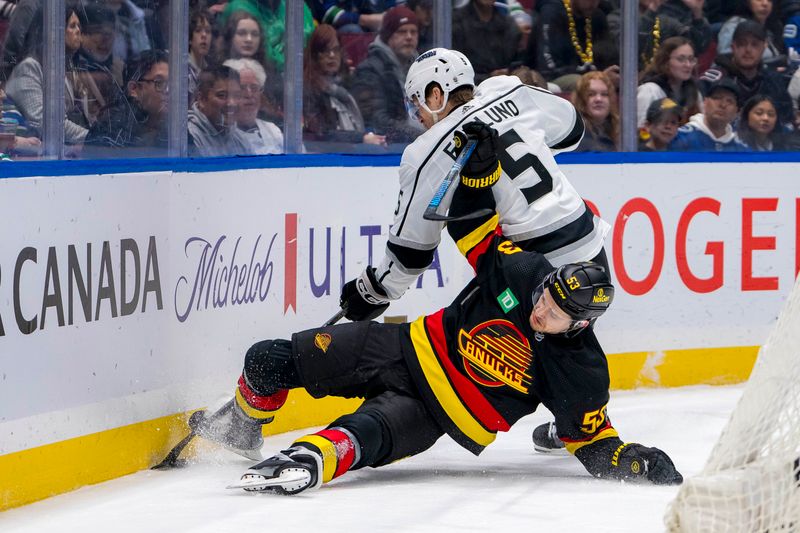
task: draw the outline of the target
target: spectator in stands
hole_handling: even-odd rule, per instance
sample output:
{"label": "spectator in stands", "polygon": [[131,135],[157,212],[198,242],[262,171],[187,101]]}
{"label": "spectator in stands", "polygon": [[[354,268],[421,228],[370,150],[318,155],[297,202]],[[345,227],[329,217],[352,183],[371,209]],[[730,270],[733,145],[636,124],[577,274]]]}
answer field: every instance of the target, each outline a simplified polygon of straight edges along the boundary
{"label": "spectator in stands", "polygon": [[509,8],[509,14],[516,24],[520,34],[520,40],[518,46],[518,53],[519,57],[523,57],[528,47],[533,27],[533,18],[530,10],[525,9],[518,5]]}
{"label": "spectator in stands", "polygon": [[347,72],[336,30],[331,25],[321,24],[313,31],[304,55],[304,132],[307,139],[317,141],[327,141],[386,145],[385,136],[366,131],[363,118],[353,97],[342,84]]}
{"label": "spectator in stands", "polygon": [[584,152],[589,151],[604,152],[617,150],[619,144],[620,122],[614,85],[607,75],[598,71],[592,71],[581,76],[572,97],[573,103],[585,122],[585,132],[583,138],[575,151]]}
{"label": "spectator in stands", "polygon": [[521,34],[516,24],[506,11],[494,6],[494,0],[471,0],[467,6],[454,11],[452,22],[453,48],[465,54],[472,64],[475,72],[475,82],[479,83],[491,76],[508,74],[510,65],[517,59]]}
{"label": "spectator in stands", "polygon": [[197,84],[197,78],[200,72],[208,67],[208,58],[210,53],[212,36],[212,31],[211,20],[207,11],[203,10],[195,10],[190,17],[189,28],[189,82],[190,104],[193,102]]}
{"label": "spectator in stands", "polygon": [[241,94],[235,116],[236,126],[252,147],[255,154],[278,154],[284,152],[283,146],[284,140],[282,132],[275,124],[258,118],[263,91],[267,78],[267,74],[258,62],[252,59],[230,59],[224,62],[224,66],[229,67],[238,73],[241,87]]}
{"label": "spectator in stands", "polygon": [[0,144],[0,153],[8,155],[15,154],[30,156],[39,155],[41,150],[41,141],[27,125],[27,121],[24,116],[18,109],[11,99],[7,97],[4,88],[4,82],[0,79],[0,123],[13,125],[15,130],[14,134],[10,139],[4,127],[2,132],[3,138]]}
{"label": "spectator in stands", "polygon": [[706,0],[703,9],[706,17],[713,26],[711,27],[720,25],[731,16],[733,16],[735,11],[736,6],[735,2],[728,0]]}
{"label": "spectator in stands", "polygon": [[10,15],[8,31],[2,44],[2,71],[0,75],[4,79],[8,79],[12,69],[21,61],[32,54],[43,42],[43,34],[42,30],[43,20],[43,0],[19,0],[16,7]]}
{"label": "spectator in stands", "polygon": [[659,48],[653,61],[641,75],[640,84],[637,90],[637,126],[641,128],[645,122],[647,110],[654,101],[668,97],[680,105],[684,111],[684,115],[681,120],[682,124],[688,121],[689,117],[701,111],[702,105],[702,99],[697,83],[694,78],[697,61],[691,42],[686,37],[672,37],[664,41]]}
{"label": "spectator in stands", "polygon": [[268,59],[265,53],[263,28],[258,18],[248,11],[240,10],[232,12],[227,19],[222,34],[222,44],[219,50],[217,63],[220,64],[229,59],[249,58],[255,60],[261,65],[270,81],[265,87],[265,97],[262,101],[262,109],[267,119],[276,124],[283,124],[283,80],[275,63]]}
{"label": "spectator in stands", "polygon": [[380,29],[384,12],[398,4],[395,0],[373,0],[369,1],[359,0],[314,0],[309,3],[315,18],[319,23],[332,25],[337,31],[347,33],[376,32]]}
{"label": "spectator in stands", "polygon": [[219,52],[219,64],[228,59],[250,58],[255,60],[266,70],[275,69],[268,66],[263,39],[264,32],[258,19],[249,12],[241,10],[230,14],[222,31],[222,46]]}
{"label": "spectator in stands", "polygon": [[[101,114],[91,127],[85,142],[84,155],[88,157],[97,156],[120,156],[119,148],[125,148],[127,157],[134,155],[147,156],[165,155],[168,144],[167,116],[169,73],[168,54],[159,50],[147,50],[131,58],[126,66],[125,77],[126,97],[119,100]],[[131,149],[137,149],[134,153]]]}
{"label": "spectator in stands", "polygon": [[433,0],[407,0],[406,6],[414,12],[417,19],[419,32],[418,43],[418,51],[423,52],[427,51],[434,47],[433,24]]}
{"label": "spectator in stands", "polygon": [[511,75],[516,76],[525,84],[548,90],[549,90],[548,83],[540,73],[524,65],[522,65],[512,70]]}
{"label": "spectator in stands", "polygon": [[[687,25],[667,14],[656,14],[664,0],[639,0],[639,70],[644,69],[654,61],[661,44],[668,38],[678,36],[685,37],[690,40],[695,50],[705,50],[712,41],[712,31],[708,21],[704,17],[692,18],[691,23]],[[608,17],[610,29],[614,39],[619,39],[622,29],[622,14],[621,9],[617,7]]]}
{"label": "spectator in stands", "polygon": [[766,44],[762,57],[765,64],[771,64],[776,61],[782,62],[785,67],[785,48],[783,42],[783,25],[778,14],[773,8],[773,0],[738,0],[736,15],[730,18],[722,25],[717,38],[717,52],[725,54],[732,52],[732,43],[734,31],[740,23],[746,20],[752,20],[762,25],[766,31]]}
{"label": "spectator in stands", "polygon": [[782,130],[777,121],[777,110],[775,104],[768,95],[756,95],[748,100],[744,105],[741,110],[737,133],[741,141],[754,151],[789,151],[798,150],[798,143],[787,133]]}
{"label": "spectator in stands", "polygon": [[[124,62],[114,55],[116,17],[113,11],[98,3],[92,3],[85,6],[86,25],[83,32],[82,47],[79,53],[78,61],[81,67],[91,72],[98,73],[104,73],[110,76],[117,87],[122,88],[124,73]],[[110,95],[104,95],[103,100],[109,100],[109,96],[115,96],[114,92]]]}
{"label": "spectator in stands", "polygon": [[[283,72],[285,61],[284,53],[285,13],[286,0],[230,0],[224,9],[221,20],[224,24],[229,16],[238,11],[246,11],[255,17],[263,31],[262,45],[265,49],[267,61],[276,68],[277,73]],[[304,2],[303,33],[306,41],[314,28],[314,20],[308,5]],[[269,68],[265,68],[267,73],[271,74]]]}
{"label": "spectator in stands", "polygon": [[787,51],[791,48],[800,53],[800,0],[780,0],[780,7],[777,11],[781,14],[782,21],[784,24],[784,30],[783,34],[784,40],[784,45]]}
{"label": "spectator in stands", "polygon": [[676,136],[684,113],[683,109],[676,102],[669,98],[662,98],[651,103],[647,111],[644,127],[640,135],[639,151],[666,151]]}
{"label": "spectator in stands", "polygon": [[[705,0],[665,0],[658,8],[656,14],[660,17],[668,17],[687,27],[698,27],[702,24],[706,27],[710,26],[704,15],[704,8]],[[710,36],[706,36],[705,46],[702,46],[700,41],[693,43],[697,54],[702,54],[711,42]]]}
{"label": "spectator in stands", "polygon": [[787,88],[787,92],[793,105],[795,113],[795,119],[794,121],[796,129],[800,129],[800,69],[797,69],[791,77]]}
{"label": "spectator in stands", "polygon": [[[76,4],[68,4],[66,11],[65,32],[65,107],[67,116],[64,124],[65,142],[72,145],[79,145],[85,140],[89,123],[87,115],[81,111],[82,86],[76,71],[76,55],[82,44],[82,25],[79,15],[81,11]],[[42,42],[38,47],[33,50],[32,54],[15,66],[6,85],[6,93],[25,118],[34,135],[41,137],[44,87],[43,89],[44,77],[42,65]]]}
{"label": "spectator in stands", "polygon": [[554,82],[564,91],[572,91],[581,75],[586,72],[594,70],[604,70],[616,87],[618,76],[618,46],[611,33],[606,15],[600,7],[600,0],[545,0],[540,7],[540,20],[537,34],[539,38],[530,40],[526,58],[526,64],[536,69],[549,80]]}
{"label": "spectator in stands", "polygon": [[189,112],[188,119],[190,154],[202,156],[225,156],[254,153],[252,146],[236,126],[235,119],[241,94],[241,88],[239,76],[234,70],[226,66],[218,66],[201,72],[198,78],[197,98]]}
{"label": "spectator in stands", "polygon": [[113,49],[113,55],[125,63],[130,58],[137,56],[142,52],[151,48],[150,40],[148,36],[145,18],[145,12],[131,0],[94,0],[98,3],[103,4],[115,14],[115,25]]}
{"label": "spectator in stands", "polygon": [[738,110],[739,88],[735,81],[726,77],[722,77],[710,85],[705,96],[704,105],[704,112],[693,115],[688,123],[680,128],[677,135],[668,148],[674,151],[748,151],[747,147],[738,139],[732,127],[732,123],[737,119]]}
{"label": "spectator in stands", "polygon": [[701,86],[708,86],[723,76],[729,77],[738,85],[741,101],[746,101],[757,94],[769,95],[777,105],[779,125],[791,124],[793,120],[792,102],[787,91],[787,82],[781,75],[766,68],[762,60],[767,38],[766,28],[753,20],[746,20],[737,26],[733,35],[731,54],[721,54],[716,57],[715,62],[703,75],[700,80]]}
{"label": "spectator in stands", "polygon": [[358,104],[365,121],[367,130],[386,136],[387,142],[409,142],[416,138],[423,130],[419,122],[411,120],[406,109],[405,101],[404,84],[408,69],[417,56],[418,31],[416,17],[408,8],[402,6],[393,8],[384,14],[381,31],[369,48],[367,57],[357,68],[353,78],[351,92]]}
{"label": "spectator in stands", "polygon": [[0,0],[0,19],[7,20],[11,18],[11,16],[16,8],[17,0]]}

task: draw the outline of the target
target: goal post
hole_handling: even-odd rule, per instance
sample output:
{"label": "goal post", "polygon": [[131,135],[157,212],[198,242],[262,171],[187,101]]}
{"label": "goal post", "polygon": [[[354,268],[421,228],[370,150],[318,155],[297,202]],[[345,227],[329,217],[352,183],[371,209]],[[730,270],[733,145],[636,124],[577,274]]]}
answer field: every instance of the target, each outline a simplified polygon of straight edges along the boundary
{"label": "goal post", "polygon": [[765,344],[761,347],[756,363],[739,401],[702,471],[697,475],[686,480],[667,509],[665,523],[669,532],[737,533],[800,532],[800,278],[798,278],[778,319]]}

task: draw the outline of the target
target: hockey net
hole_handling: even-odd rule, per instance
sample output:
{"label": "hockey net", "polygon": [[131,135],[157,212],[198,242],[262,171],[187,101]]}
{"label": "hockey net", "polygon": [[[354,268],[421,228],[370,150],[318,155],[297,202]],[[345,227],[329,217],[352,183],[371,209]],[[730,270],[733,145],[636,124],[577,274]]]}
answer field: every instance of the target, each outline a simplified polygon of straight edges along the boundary
{"label": "hockey net", "polygon": [[670,532],[749,532],[800,532],[800,278],[798,278],[782,313],[766,342],[760,349],[757,361],[740,399],[701,473],[685,481],[667,510],[665,521]]}

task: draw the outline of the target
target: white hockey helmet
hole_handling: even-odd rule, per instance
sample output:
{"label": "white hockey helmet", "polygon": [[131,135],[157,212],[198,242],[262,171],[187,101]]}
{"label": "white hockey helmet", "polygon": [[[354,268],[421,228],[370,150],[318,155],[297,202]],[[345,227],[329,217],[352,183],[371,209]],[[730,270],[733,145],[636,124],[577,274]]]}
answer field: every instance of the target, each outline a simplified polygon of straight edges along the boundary
{"label": "white hockey helmet", "polygon": [[[458,51],[444,48],[434,48],[420,55],[410,67],[406,78],[405,89],[407,99],[410,104],[414,106],[414,96],[417,100],[417,104],[432,114],[443,112],[451,92],[459,87],[465,86],[474,87],[474,69],[465,55]],[[425,103],[425,90],[431,82],[437,83],[441,88],[444,94],[444,101],[441,108],[437,110],[430,110]]]}

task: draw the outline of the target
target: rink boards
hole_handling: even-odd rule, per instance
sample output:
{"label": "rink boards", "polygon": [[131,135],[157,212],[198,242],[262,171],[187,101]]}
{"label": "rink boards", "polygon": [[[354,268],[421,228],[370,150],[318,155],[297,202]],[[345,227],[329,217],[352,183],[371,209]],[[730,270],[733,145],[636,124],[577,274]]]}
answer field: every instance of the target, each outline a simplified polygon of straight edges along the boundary
{"label": "rink boards", "polygon": [[[253,342],[320,325],[337,310],[341,285],[380,257],[397,200],[396,159],[378,160],[378,166],[334,167],[335,158],[286,158],[284,168],[232,169],[257,160],[161,168],[119,162],[103,170],[77,165],[72,176],[34,176],[0,180],[0,209],[4,214],[0,251],[0,510],[152,466],[185,431],[185,414],[232,393],[244,353]],[[578,191],[613,227],[606,241],[618,293],[612,310],[598,325],[598,334],[609,356],[613,388],[733,383],[745,379],[800,265],[800,194],[795,163],[742,160],[679,163],[566,164],[562,167]],[[446,235],[431,268],[386,315],[403,320],[444,307],[472,275]],[[358,403],[336,400],[315,401],[294,392],[271,432],[320,425]]]}

